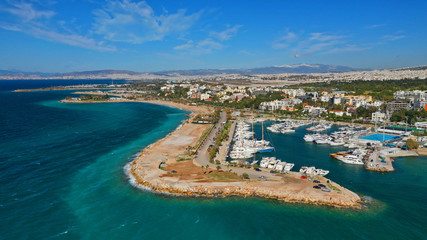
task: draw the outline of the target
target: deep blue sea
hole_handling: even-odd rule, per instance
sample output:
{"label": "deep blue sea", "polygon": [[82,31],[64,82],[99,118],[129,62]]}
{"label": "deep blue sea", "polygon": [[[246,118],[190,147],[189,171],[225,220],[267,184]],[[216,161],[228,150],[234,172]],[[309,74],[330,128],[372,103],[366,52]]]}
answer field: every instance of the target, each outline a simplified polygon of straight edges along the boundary
{"label": "deep blue sea", "polygon": [[[143,148],[168,134],[186,119],[187,112],[167,107],[141,103],[124,103],[66,104],[57,102],[73,92],[67,91],[25,92],[17,93],[11,91],[20,88],[33,88],[84,83],[105,83],[110,81],[59,81],[0,81],[0,239],[299,239],[427,239],[427,157],[398,158],[395,162],[396,172],[386,174],[366,171],[361,167],[344,164],[329,157],[329,153],[338,151],[343,148],[316,145],[302,141],[305,129],[298,129],[294,135],[267,134],[277,150],[273,155],[296,164],[295,169],[307,165],[330,170],[328,177],[360,195],[372,197],[375,201],[363,210],[340,209],[299,204],[289,204],[276,201],[253,198],[202,199],[169,197],[150,193],[135,188],[130,184],[123,168]],[[258,134],[261,126],[257,125]]]}

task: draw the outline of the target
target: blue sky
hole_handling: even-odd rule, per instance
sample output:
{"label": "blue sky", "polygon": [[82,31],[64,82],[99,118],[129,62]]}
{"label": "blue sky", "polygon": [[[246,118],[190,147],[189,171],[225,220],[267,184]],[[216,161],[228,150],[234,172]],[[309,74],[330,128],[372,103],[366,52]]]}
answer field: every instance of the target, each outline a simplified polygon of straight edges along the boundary
{"label": "blue sky", "polygon": [[238,0],[192,1],[171,0],[141,1],[122,0],[118,1],[84,0],[0,0],[0,69],[49,72],[63,72],[105,69],[120,69],[144,72],[151,71],[209,68],[245,68],[297,64],[301,63],[342,65],[358,68],[385,68],[427,65],[427,0],[390,1],[279,1],[242,1]]}

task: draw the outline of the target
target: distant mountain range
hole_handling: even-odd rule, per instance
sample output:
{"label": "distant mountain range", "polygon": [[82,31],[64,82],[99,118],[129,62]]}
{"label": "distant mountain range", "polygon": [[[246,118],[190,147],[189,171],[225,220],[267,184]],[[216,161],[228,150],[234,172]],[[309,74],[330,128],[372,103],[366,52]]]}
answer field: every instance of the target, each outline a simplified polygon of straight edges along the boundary
{"label": "distant mountain range", "polygon": [[[321,73],[334,73],[356,71],[369,71],[372,69],[356,69],[351,67],[330,65],[316,64],[300,64],[296,65],[286,65],[244,69],[205,69],[187,70],[165,71],[144,73],[122,70],[107,70],[87,71],[64,73],[51,73],[27,72],[0,70],[0,77],[4,79],[42,79],[47,78],[51,79],[58,78],[65,79],[63,78],[71,79],[76,76],[81,79],[86,76],[93,79],[98,78],[120,78],[120,76],[139,76],[143,77],[145,75],[157,76],[162,77],[187,76],[204,75],[227,74],[254,75],[257,74],[279,74],[283,73],[298,74]],[[397,69],[392,69],[396,71],[403,70],[420,70],[427,69],[427,66],[420,66],[416,67]]]}
{"label": "distant mountain range", "polygon": [[25,75],[32,75],[47,76],[51,76],[56,74],[58,73],[51,73],[35,72],[27,72],[7,70],[0,70],[0,76],[9,75],[18,75],[16,74]]}
{"label": "distant mountain range", "polygon": [[157,72],[154,74],[165,75],[200,75],[223,74],[239,74],[243,75],[264,74],[269,74],[292,73],[300,74],[309,73],[316,73],[339,72],[347,72],[352,71],[367,70],[365,69],[356,69],[344,66],[327,65],[319,64],[300,64],[296,65],[286,65],[265,67],[246,69],[209,69],[189,70],[167,71],[161,72]]}

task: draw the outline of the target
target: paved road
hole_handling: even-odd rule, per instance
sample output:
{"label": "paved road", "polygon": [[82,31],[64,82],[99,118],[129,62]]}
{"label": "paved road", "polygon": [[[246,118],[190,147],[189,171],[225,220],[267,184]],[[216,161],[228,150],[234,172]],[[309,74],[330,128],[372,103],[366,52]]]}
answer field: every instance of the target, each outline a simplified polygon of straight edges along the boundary
{"label": "paved road", "polygon": [[212,168],[216,168],[216,165],[214,164],[209,163],[209,158],[207,150],[210,145],[214,142],[213,139],[216,135],[221,125],[225,120],[226,122],[226,112],[222,111],[220,114],[220,118],[218,122],[219,123],[216,123],[213,129],[209,135],[208,136],[205,142],[200,149],[197,156],[196,157],[196,161],[199,165],[204,166],[208,165]]}
{"label": "paved road", "polygon": [[[217,165],[209,162],[209,158],[207,150],[210,145],[214,142],[213,139],[216,135],[219,129],[221,124],[226,120],[226,113],[221,111],[220,115],[220,119],[211,132],[208,136],[206,141],[200,149],[195,159],[196,163],[202,166],[206,166],[207,165],[211,168],[216,169]],[[236,173],[240,176],[244,173],[247,173],[251,179],[257,179],[263,176],[269,179],[276,179],[278,180],[282,178],[274,175],[276,174],[272,174],[268,171],[271,169],[263,169],[259,172],[252,169],[239,168],[233,167],[228,167],[221,165],[224,171],[229,170]]]}

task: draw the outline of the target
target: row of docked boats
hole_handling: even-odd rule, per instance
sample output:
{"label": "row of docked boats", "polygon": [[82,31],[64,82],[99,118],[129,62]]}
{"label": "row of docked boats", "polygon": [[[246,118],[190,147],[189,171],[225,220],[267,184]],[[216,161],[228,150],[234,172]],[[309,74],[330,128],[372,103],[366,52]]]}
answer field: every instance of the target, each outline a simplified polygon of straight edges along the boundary
{"label": "row of docked boats", "polygon": [[294,133],[296,128],[301,127],[307,125],[307,123],[302,121],[298,121],[289,119],[280,119],[281,123],[274,124],[266,128],[268,130],[274,133],[280,133],[285,134],[290,133]]}
{"label": "row of docked boats", "polygon": [[275,157],[263,157],[260,163],[260,167],[262,168],[266,168],[278,171],[282,173],[283,172],[289,172],[294,167],[294,163],[291,163],[283,162]]}
{"label": "row of docked boats", "polygon": [[253,130],[253,126],[250,132],[250,125],[243,121],[239,121],[236,126],[234,137],[233,136],[234,144],[232,149],[229,153],[229,157],[233,159],[247,159],[253,157],[255,153],[261,153],[270,152],[274,151],[274,147],[271,146],[269,141],[263,139],[259,140],[255,138]]}
{"label": "row of docked boats", "polygon": [[310,134],[306,134],[303,139],[307,142],[314,142],[318,144],[328,144],[332,146],[344,146],[350,148],[356,148],[358,144],[355,144],[355,139],[357,140],[359,136],[367,135],[368,129],[360,128],[356,128],[349,126],[345,126],[347,127],[342,127],[337,131],[331,133],[330,135],[318,133]]}
{"label": "row of docked boats", "polygon": [[318,132],[322,132],[327,130],[331,128],[332,126],[332,124],[328,124],[320,123],[322,124],[315,125],[309,128],[307,128],[307,131]]}
{"label": "row of docked boats", "polygon": [[335,136],[329,136],[326,134],[321,134],[317,133],[315,134],[306,134],[303,139],[307,142],[313,142],[317,144],[328,144],[332,146],[340,146],[345,144],[345,142],[344,138],[339,137]]}

